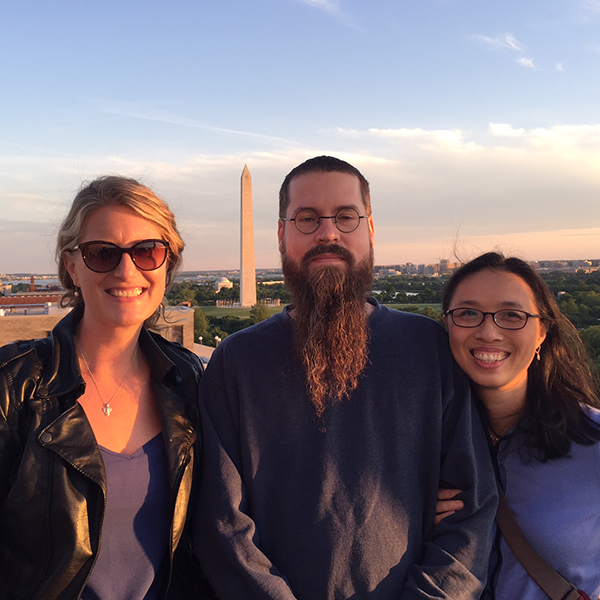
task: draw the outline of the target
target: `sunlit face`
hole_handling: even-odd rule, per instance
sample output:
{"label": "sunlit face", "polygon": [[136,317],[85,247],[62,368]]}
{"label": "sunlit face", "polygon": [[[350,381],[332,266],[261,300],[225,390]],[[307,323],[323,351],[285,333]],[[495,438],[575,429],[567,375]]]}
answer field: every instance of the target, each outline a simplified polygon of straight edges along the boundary
{"label": "sunlit face", "polygon": [[[537,349],[545,339],[546,331],[539,318],[529,318],[524,328],[519,330],[500,329],[489,314],[480,326],[473,328],[462,328],[455,325],[449,316],[446,320],[452,352],[457,362],[474,383],[482,398],[488,390],[522,393],[525,398],[528,369]],[[538,315],[538,309],[531,289],[519,276],[509,273],[487,269],[467,277],[459,284],[449,305],[449,309],[466,307],[486,312],[494,312],[506,309],[515,309]]]}
{"label": "sunlit face", "polygon": [[[137,268],[129,255],[124,253],[119,264],[114,270],[107,273],[97,273],[92,271],[84,264],[80,251],[64,254],[65,265],[76,286],[80,288],[85,306],[84,319],[91,325],[111,328],[128,327],[140,327],[146,319],[152,315],[162,301],[165,291],[168,261],[155,271],[142,271]],[[113,243],[121,247],[129,247],[138,242],[148,239],[162,239],[162,235],[154,225],[127,207],[111,206],[97,209],[86,220],[79,239],[79,243],[99,240]]]}
{"label": "sunlit face", "polygon": [[[290,202],[285,217],[294,218],[301,209],[308,208],[315,210],[319,216],[333,216],[340,208],[351,207],[357,210],[359,215],[365,215],[366,211],[362,199],[358,177],[350,174],[335,172],[310,172],[296,177],[290,182],[289,191]],[[297,230],[293,222],[279,221],[278,234],[280,252],[286,254],[298,267],[307,252],[317,246],[327,244],[336,244],[351,252],[357,263],[369,258],[374,232],[372,215],[361,221],[357,229],[349,233],[343,233],[338,230],[332,219],[322,219],[318,228],[314,233],[304,234]],[[309,271],[324,266],[344,266],[348,263],[340,255],[326,253],[313,258],[308,266]]]}

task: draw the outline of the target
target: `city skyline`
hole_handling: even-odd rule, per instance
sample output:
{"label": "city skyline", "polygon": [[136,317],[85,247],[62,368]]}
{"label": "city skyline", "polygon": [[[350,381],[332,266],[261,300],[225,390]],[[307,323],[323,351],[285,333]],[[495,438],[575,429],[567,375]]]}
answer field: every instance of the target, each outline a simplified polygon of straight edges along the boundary
{"label": "city skyline", "polygon": [[[383,0],[368,4],[354,0],[231,0],[225,3],[107,2],[95,5],[66,0],[58,4],[11,3],[3,8],[0,24],[0,59],[4,84],[0,102],[0,234],[7,251],[0,254],[0,272],[52,272],[55,234],[81,182],[108,173],[134,177],[147,184],[171,205],[186,243],[186,270],[230,269],[239,262],[239,173],[246,163],[253,177],[256,266],[279,265],[276,234],[278,185],[293,167],[312,155],[331,154],[357,165],[372,185],[376,261],[382,264],[404,262],[431,263],[456,251],[463,260],[493,248],[530,260],[536,257],[581,259],[597,255],[600,244],[600,125],[596,104],[600,89],[600,0],[482,3],[475,0],[423,0],[415,4]],[[111,31],[110,44],[102,33]]]}
{"label": "city skyline", "polygon": [[[18,278],[18,280],[30,280],[32,277],[37,280],[57,279],[57,273],[52,271],[48,272],[41,272],[23,271],[25,272],[4,273],[0,273],[0,278]],[[445,260],[452,264],[459,264],[461,263],[443,258],[433,263],[423,263],[408,261],[404,263],[397,262],[383,263],[374,263],[374,271],[397,267],[405,267],[409,265],[417,267],[439,267],[441,262]],[[533,259],[527,262],[541,264],[552,263],[556,264],[563,263],[578,263],[574,266],[570,267],[560,267],[578,269],[583,268],[582,262],[591,262],[600,264],[600,257],[597,258],[589,257],[582,259],[563,258],[559,259]],[[220,269],[192,270],[186,270],[185,266],[178,274],[176,279],[193,276],[194,274],[213,275],[216,277],[222,274],[231,273],[240,273],[240,267],[236,267]],[[256,273],[264,274],[268,272],[277,272],[281,275],[281,265],[268,267],[256,267]],[[594,270],[600,268],[599,266],[593,265]]]}

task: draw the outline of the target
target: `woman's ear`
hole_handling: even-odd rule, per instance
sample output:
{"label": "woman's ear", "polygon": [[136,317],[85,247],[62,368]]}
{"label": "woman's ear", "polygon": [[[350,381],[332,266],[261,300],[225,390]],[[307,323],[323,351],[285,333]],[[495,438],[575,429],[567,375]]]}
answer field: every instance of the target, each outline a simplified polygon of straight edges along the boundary
{"label": "woman's ear", "polygon": [[62,253],[62,259],[63,263],[73,282],[76,287],[80,287],[79,285],[78,278],[76,272],[76,264],[71,253],[67,251]]}

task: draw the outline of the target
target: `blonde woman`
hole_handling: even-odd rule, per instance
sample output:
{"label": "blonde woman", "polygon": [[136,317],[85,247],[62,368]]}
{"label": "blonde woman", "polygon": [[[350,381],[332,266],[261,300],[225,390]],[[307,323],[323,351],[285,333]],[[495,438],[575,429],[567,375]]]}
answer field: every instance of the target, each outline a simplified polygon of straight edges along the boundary
{"label": "blonde woman", "polygon": [[180,264],[184,245],[169,207],[147,187],[123,177],[102,177],[80,189],[58,233],[57,254],[60,280],[65,290],[62,304],[73,308],[46,339],[11,344],[0,349],[0,598],[117,599],[204,597],[196,590],[195,573],[186,533],[186,510],[190,501],[198,456],[196,390],[202,368],[194,354],[148,330],[160,313],[164,296]]}

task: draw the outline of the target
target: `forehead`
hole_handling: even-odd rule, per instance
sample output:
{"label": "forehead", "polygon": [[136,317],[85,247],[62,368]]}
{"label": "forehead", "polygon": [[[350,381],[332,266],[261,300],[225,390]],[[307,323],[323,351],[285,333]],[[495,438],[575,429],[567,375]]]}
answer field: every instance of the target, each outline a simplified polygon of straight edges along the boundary
{"label": "forehead", "polygon": [[487,269],[468,276],[457,287],[452,300],[452,306],[471,306],[484,309],[495,310],[507,307],[522,308],[531,311],[536,311],[536,302],[532,290],[524,280],[515,274]]}
{"label": "forehead", "polygon": [[109,241],[115,243],[131,243],[145,239],[162,238],[160,231],[152,222],[136,213],[133,209],[123,206],[105,206],[95,210],[85,219],[80,237],[80,242],[96,240]]}
{"label": "forehead", "polygon": [[355,176],[350,174],[337,172],[312,172],[299,175],[290,181],[289,190],[289,199],[288,214],[295,212],[303,208],[312,208],[320,212],[328,212],[344,206],[351,206],[356,208],[360,211],[364,209],[361,193],[359,179]]}

